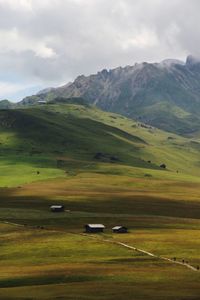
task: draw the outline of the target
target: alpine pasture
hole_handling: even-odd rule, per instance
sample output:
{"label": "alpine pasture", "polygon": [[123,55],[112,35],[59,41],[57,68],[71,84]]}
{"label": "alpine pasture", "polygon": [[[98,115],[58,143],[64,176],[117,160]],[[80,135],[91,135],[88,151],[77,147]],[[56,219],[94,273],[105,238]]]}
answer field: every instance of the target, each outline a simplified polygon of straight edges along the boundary
{"label": "alpine pasture", "polygon": [[[0,292],[0,299],[135,299],[198,300],[200,293],[199,251],[200,247],[200,170],[199,151],[200,143],[198,139],[180,136],[154,128],[112,113],[107,113],[88,105],[72,104],[54,104],[0,111],[0,184],[1,188],[0,199],[0,247],[1,251]],[[106,228],[103,234],[84,234],[84,225],[92,223],[104,224]],[[112,227],[120,224],[128,228],[128,234],[113,234]],[[49,208],[54,204],[65,205],[66,211],[59,213],[52,213]],[[118,242],[155,254],[156,257],[120,246]],[[162,257],[170,258],[175,261],[165,261]],[[195,270],[189,269],[185,264],[193,266]],[[166,164],[166,169],[161,168],[160,164]]]}

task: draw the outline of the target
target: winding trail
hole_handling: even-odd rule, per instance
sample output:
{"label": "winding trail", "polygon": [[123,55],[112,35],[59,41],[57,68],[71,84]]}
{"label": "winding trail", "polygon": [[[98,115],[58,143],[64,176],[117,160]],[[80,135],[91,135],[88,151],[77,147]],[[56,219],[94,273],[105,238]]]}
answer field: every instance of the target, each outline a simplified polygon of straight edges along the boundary
{"label": "winding trail", "polygon": [[[106,239],[102,239],[93,235],[91,235],[84,233],[78,233],[68,232],[69,234],[83,236],[89,238],[94,239],[100,242],[107,243],[115,244],[116,245],[127,248],[127,249],[136,251],[145,255],[156,258],[162,260],[168,261],[168,262],[186,267],[191,270],[197,272],[199,272],[199,269],[196,268],[188,263],[175,260],[162,256],[157,255],[142,249],[137,248],[124,243],[112,240]],[[21,227],[25,227],[25,225],[6,221],[0,221],[2,223],[14,226]],[[50,229],[43,228],[43,230],[53,231],[60,232],[64,233],[65,231],[60,230]],[[26,226],[33,229],[36,229],[37,227],[30,226]]]}

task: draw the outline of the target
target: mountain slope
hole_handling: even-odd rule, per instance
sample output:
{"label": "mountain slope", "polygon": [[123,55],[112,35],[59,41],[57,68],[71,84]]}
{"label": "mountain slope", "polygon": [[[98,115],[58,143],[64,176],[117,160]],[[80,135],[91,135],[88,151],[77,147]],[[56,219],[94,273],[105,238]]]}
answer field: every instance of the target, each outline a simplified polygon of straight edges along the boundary
{"label": "mountain slope", "polygon": [[[1,169],[0,182],[1,186],[14,185],[47,178],[69,176],[81,172],[93,172],[111,174],[128,174],[132,176],[154,176],[169,178],[176,176],[177,170],[184,178],[192,175],[199,176],[199,156],[200,142],[164,132],[140,122],[136,122],[123,116],[104,112],[88,105],[62,104],[54,102],[53,104],[42,105],[10,110],[0,110],[0,152],[1,160],[0,165]],[[166,170],[160,167],[162,164],[166,165]]]}
{"label": "mountain slope", "polygon": [[137,119],[162,129],[182,134],[190,134],[199,131],[200,127],[200,65],[199,60],[189,56],[185,64],[175,60],[167,60],[160,63],[156,63],[152,64],[148,63],[137,64],[133,67],[129,66],[122,68],[120,67],[109,71],[103,70],[95,75],[87,76],[79,76],[75,81],[57,89],[51,89],[46,93],[43,91],[35,96],[25,98],[20,104],[32,104],[40,100],[50,101],[56,97],[64,97],[68,98],[75,97],[82,97],[92,104],[94,104],[104,110],[119,113],[132,118]]}

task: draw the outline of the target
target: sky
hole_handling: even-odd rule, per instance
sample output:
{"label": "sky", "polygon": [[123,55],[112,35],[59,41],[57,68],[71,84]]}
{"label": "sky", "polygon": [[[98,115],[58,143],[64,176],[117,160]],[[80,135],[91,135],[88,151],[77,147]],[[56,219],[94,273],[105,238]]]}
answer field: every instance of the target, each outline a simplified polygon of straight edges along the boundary
{"label": "sky", "polygon": [[0,0],[0,99],[8,99],[12,101],[18,101],[27,95],[31,95],[44,88],[60,86],[74,80],[79,74],[89,75],[105,68],[109,69],[121,66],[132,65],[136,62],[158,62],[164,59],[173,58],[184,60],[189,53],[200,57],[200,29],[199,22],[200,0],[194,0],[80,0]]}

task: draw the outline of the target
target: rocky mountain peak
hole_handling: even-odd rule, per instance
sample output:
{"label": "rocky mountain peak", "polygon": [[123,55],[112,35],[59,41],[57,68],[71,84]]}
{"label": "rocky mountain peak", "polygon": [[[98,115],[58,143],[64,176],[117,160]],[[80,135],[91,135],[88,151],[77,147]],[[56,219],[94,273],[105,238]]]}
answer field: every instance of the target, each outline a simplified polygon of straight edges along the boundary
{"label": "rocky mountain peak", "polygon": [[188,66],[190,66],[195,65],[200,63],[200,57],[191,55],[189,55],[188,57],[187,55],[186,64]]}
{"label": "rocky mountain peak", "polygon": [[170,67],[174,65],[184,65],[185,63],[183,61],[175,59],[167,59],[163,60],[160,64],[160,65],[168,67]]}

